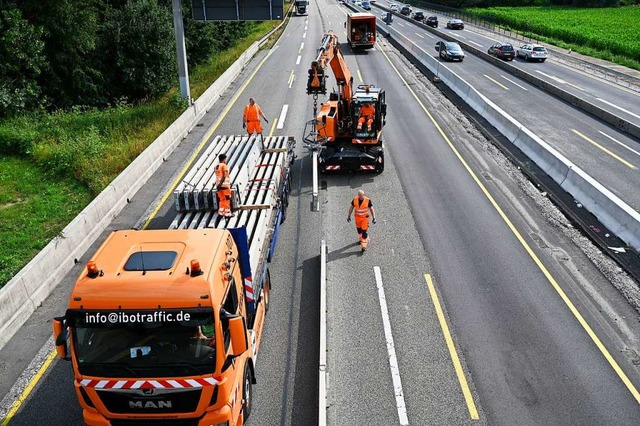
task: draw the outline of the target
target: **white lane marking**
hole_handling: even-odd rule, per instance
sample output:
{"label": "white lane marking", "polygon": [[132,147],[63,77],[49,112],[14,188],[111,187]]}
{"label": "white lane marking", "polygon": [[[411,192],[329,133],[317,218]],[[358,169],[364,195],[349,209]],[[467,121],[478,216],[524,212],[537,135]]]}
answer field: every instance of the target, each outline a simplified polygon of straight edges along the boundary
{"label": "white lane marking", "polygon": [[494,37],[490,37],[477,32],[475,32],[470,30],[466,30],[464,31],[468,31],[473,34],[487,39],[491,41],[495,42],[496,39]]}
{"label": "white lane marking", "polygon": [[571,86],[577,89],[582,91],[583,90],[582,88],[564,80],[558,77],[547,74],[538,70],[536,70],[536,72],[547,77],[552,79],[562,84],[570,85]]}
{"label": "white lane marking", "polygon": [[284,105],[283,105],[281,113],[278,119],[277,129],[283,129],[284,125],[285,118],[288,111],[288,105],[286,104]]}
{"label": "white lane marking", "polygon": [[626,113],[640,119],[640,115],[638,115],[627,110],[614,104],[609,102],[605,100],[600,98],[595,98],[598,100],[608,105]]}
{"label": "white lane marking", "polygon": [[483,47],[483,45],[472,40],[468,40],[468,42],[472,43],[480,47]]}
{"label": "white lane marking", "polygon": [[308,26],[307,28],[306,24],[304,30],[307,31]]}
{"label": "white lane marking", "polygon": [[301,60],[301,55],[298,55],[296,62],[296,65],[299,65]]}
{"label": "white lane marking", "polygon": [[399,22],[396,24],[402,27],[403,27],[405,26],[401,23]]}
{"label": "white lane marking", "polygon": [[419,37],[425,39],[423,38],[425,37],[420,34],[416,32],[415,35],[417,35]]}
{"label": "white lane marking", "polygon": [[299,52],[301,52],[303,50],[304,46],[304,42],[302,42],[300,47]]}
{"label": "white lane marking", "polygon": [[433,39],[435,39],[435,37],[431,35],[430,34],[425,32],[424,35],[425,35],[430,38]]}
{"label": "white lane marking", "polygon": [[599,133],[616,143],[627,149],[635,154],[640,156],[640,152],[633,149],[629,147],[623,143],[617,140],[611,136],[601,131],[598,131]]}
{"label": "white lane marking", "polygon": [[401,425],[409,425],[406,407],[397,360],[388,311],[381,274],[379,266],[374,266],[374,272],[377,286],[380,305],[389,360],[390,367],[394,389],[399,420]]}
{"label": "white lane marking", "polygon": [[485,77],[499,86],[506,90],[510,90],[510,89],[496,80],[486,74],[483,74]]}
{"label": "white lane marking", "polygon": [[306,30],[303,34],[303,39],[307,38],[306,37],[306,33],[307,35]]}
{"label": "white lane marking", "polygon": [[519,84],[514,81],[503,75],[501,75],[501,77],[513,84],[517,86],[526,91],[528,91],[529,90],[525,87]]}
{"label": "white lane marking", "polygon": [[457,35],[457,37],[464,39],[465,39],[467,38],[461,35]]}

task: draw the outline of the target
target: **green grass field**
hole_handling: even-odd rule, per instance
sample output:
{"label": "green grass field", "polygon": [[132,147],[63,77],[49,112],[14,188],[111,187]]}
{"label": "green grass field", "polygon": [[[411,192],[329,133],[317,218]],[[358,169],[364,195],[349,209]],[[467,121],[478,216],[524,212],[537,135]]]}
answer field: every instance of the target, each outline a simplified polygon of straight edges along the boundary
{"label": "green grass field", "polygon": [[476,8],[468,9],[467,12],[483,18],[490,17],[495,22],[524,34],[561,47],[571,48],[575,51],[613,61],[640,70],[640,7],[635,6],[616,8],[583,8],[561,7],[510,7]]}
{"label": "green grass field", "polygon": [[[0,121],[0,288],[23,267],[138,155],[180,115],[185,107],[174,88],[160,98],[137,106],[119,105],[105,109],[78,109],[74,111],[48,114],[32,114]],[[191,96],[197,98],[253,43],[272,29],[276,22],[263,22],[254,27],[249,35],[238,42],[234,47],[215,55],[209,62],[190,71]]]}

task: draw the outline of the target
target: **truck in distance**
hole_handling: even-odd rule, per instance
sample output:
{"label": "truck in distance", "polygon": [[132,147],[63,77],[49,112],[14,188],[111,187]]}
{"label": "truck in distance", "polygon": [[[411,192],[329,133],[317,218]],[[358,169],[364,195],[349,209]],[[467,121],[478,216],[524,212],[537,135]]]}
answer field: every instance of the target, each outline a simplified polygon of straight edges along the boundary
{"label": "truck in distance", "polygon": [[347,20],[345,25],[347,30],[347,41],[352,49],[370,49],[374,47],[376,40],[376,16],[370,13],[349,13],[347,16]]}

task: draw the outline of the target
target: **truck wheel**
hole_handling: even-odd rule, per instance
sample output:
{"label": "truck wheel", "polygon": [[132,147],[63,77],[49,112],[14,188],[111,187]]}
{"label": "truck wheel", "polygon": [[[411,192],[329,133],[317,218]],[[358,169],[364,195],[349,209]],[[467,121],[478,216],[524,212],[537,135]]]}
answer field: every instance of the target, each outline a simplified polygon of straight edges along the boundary
{"label": "truck wheel", "polygon": [[252,403],[252,391],[251,376],[249,367],[246,364],[244,374],[244,380],[242,398],[242,404],[243,422],[245,425],[251,413]]}

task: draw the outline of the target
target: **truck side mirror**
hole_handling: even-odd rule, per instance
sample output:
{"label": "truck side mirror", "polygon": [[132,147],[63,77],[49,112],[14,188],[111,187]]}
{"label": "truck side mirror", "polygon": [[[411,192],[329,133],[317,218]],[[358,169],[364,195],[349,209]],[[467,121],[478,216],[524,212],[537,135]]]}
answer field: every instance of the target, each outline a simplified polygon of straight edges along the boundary
{"label": "truck side mirror", "polygon": [[240,355],[247,351],[249,347],[248,340],[248,335],[246,326],[244,318],[240,316],[236,316],[229,319],[229,329],[231,338],[232,350],[231,355],[235,357]]}
{"label": "truck side mirror", "polygon": [[56,348],[57,355],[62,359],[66,360],[70,359],[68,355],[67,343],[69,335],[68,328],[65,323],[65,317],[57,317],[52,320],[53,332],[53,336]]}

